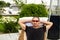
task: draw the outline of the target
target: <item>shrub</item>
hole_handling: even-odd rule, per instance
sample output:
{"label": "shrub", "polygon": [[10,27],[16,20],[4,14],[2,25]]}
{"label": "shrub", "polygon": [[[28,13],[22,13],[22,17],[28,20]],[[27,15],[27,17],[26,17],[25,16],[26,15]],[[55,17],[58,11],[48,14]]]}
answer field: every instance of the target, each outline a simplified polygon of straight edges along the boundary
{"label": "shrub", "polygon": [[5,30],[3,31],[6,33],[11,33],[18,32],[17,25],[17,23],[16,22],[12,22],[12,21],[8,23],[5,22],[4,25]]}
{"label": "shrub", "polygon": [[26,4],[21,7],[21,12],[19,12],[19,16],[21,17],[25,17],[36,16],[43,17],[47,17],[48,16],[48,12],[46,10],[45,6],[41,4]]}
{"label": "shrub", "polygon": [[2,23],[0,23],[0,32],[4,32],[4,26],[3,28],[4,24]]}
{"label": "shrub", "polygon": [[17,25],[18,27],[17,19],[13,17],[7,17],[3,16],[1,19],[1,22],[3,22],[4,33],[11,33],[18,32],[18,28]]}

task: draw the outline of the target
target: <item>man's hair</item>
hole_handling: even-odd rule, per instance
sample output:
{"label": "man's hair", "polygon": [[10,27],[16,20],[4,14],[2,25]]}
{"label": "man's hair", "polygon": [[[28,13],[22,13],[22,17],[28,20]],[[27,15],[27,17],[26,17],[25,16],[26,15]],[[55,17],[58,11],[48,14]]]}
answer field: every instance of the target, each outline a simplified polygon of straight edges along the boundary
{"label": "man's hair", "polygon": [[41,19],[37,16],[35,16],[31,19],[33,20],[34,18],[38,18],[39,21]]}

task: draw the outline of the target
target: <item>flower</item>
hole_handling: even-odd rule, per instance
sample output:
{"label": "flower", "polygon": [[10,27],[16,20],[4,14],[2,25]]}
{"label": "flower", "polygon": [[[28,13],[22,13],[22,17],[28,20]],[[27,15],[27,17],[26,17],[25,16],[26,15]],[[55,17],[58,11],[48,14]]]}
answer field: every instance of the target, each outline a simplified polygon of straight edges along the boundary
{"label": "flower", "polygon": [[17,22],[17,19],[13,17],[4,17],[4,16],[0,19],[4,22],[3,23],[5,22],[8,23],[12,21],[13,22]]}

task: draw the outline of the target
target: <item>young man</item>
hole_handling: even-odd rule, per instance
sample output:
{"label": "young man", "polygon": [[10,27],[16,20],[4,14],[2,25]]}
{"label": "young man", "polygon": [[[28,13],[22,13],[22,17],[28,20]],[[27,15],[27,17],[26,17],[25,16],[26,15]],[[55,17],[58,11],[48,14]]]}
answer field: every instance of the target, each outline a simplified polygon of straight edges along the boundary
{"label": "young man", "polygon": [[[46,31],[47,29],[48,31],[51,27],[53,23],[48,21],[46,22],[41,22],[39,18],[40,17],[33,17],[32,20],[19,20],[18,22],[22,29],[25,30],[27,36],[27,40],[44,40],[44,35]],[[31,27],[26,26],[25,23],[27,22],[31,22],[33,26]],[[39,25],[42,24],[44,25]]]}

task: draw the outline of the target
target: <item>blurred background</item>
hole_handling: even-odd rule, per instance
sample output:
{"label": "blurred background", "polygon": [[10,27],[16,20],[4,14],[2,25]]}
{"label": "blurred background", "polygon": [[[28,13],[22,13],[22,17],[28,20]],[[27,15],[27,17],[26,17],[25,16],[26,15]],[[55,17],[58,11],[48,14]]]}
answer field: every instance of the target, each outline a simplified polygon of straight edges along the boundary
{"label": "blurred background", "polygon": [[[20,18],[27,17],[38,16],[44,18],[42,17],[48,18],[48,20],[53,22],[54,23],[53,27],[49,30],[48,31],[47,36],[48,34],[47,38],[50,39],[55,39],[53,40],[57,39],[56,40],[60,39],[60,0],[0,0],[0,40],[5,40],[4,38],[6,37],[7,39],[6,40],[17,40],[18,39],[19,31],[20,29],[21,31],[21,28],[19,24],[18,26],[18,21]],[[13,39],[14,38],[16,39]]]}

